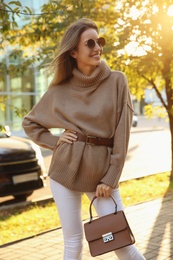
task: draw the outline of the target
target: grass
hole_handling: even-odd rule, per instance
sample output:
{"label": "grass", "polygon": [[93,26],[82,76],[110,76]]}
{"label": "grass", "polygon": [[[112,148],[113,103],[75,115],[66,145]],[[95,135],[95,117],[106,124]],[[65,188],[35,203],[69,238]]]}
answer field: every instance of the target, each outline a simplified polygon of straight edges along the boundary
{"label": "grass", "polygon": [[[40,205],[34,204],[36,205],[29,206],[19,209],[15,209],[0,211],[0,245],[38,234],[39,233],[51,229],[55,228],[60,227],[60,223],[57,212],[54,202],[50,202]],[[141,178],[120,183],[120,189],[124,205],[125,207],[132,205],[153,199],[165,196],[169,193],[173,192],[173,182],[170,183],[169,179],[170,173],[168,172],[158,174]],[[89,201],[87,197],[83,194],[82,201],[82,218],[85,219],[89,217],[88,211]]]}
{"label": "grass", "polygon": [[173,182],[170,182],[170,172],[164,172],[166,173],[162,173],[137,179],[135,179],[125,182],[120,183],[120,187],[121,195],[123,199],[123,202],[124,206],[128,206],[146,201],[157,198],[162,197],[172,192],[173,192]]}

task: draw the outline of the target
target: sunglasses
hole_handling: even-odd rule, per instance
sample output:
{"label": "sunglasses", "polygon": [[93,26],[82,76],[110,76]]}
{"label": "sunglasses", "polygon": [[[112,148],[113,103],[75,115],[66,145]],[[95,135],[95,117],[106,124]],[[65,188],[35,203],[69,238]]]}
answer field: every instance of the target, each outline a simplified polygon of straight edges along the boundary
{"label": "sunglasses", "polygon": [[93,49],[97,43],[100,47],[104,47],[106,43],[105,39],[102,37],[101,37],[96,40],[96,41],[92,39],[87,40],[85,43],[85,44],[89,49]]}

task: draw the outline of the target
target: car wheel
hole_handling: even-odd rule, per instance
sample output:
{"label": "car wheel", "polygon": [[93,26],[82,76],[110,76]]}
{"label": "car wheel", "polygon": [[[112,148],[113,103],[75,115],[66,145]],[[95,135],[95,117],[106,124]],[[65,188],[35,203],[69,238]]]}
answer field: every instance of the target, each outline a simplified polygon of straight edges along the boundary
{"label": "car wheel", "polygon": [[29,197],[33,192],[29,192],[27,193],[19,194],[17,195],[13,195],[16,200],[26,200],[28,196]]}
{"label": "car wheel", "polygon": [[137,127],[137,122],[134,122],[133,125],[133,127]]}

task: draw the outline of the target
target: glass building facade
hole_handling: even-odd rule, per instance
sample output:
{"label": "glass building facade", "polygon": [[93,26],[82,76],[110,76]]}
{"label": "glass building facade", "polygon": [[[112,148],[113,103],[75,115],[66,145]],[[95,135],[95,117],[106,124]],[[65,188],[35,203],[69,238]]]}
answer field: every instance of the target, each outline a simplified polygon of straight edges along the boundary
{"label": "glass building facade", "polygon": [[19,114],[21,115],[22,111],[25,113],[25,111],[30,111],[33,106],[40,98],[47,89],[48,85],[48,80],[46,76],[42,70],[39,71],[35,69],[28,69],[23,76],[10,78],[10,75],[4,75],[4,80],[0,82],[0,97],[1,107],[0,111],[1,125],[9,125],[12,130],[20,130],[21,126],[22,118]]}
{"label": "glass building facade", "polygon": [[[39,70],[35,67],[32,66],[32,68],[30,68],[21,76],[16,76],[10,74],[0,75],[0,125],[9,125],[12,131],[16,131],[21,130],[22,114],[25,111],[30,111],[33,106],[40,98],[47,89],[48,87],[48,79],[44,70]],[[41,9],[40,6],[49,1],[43,0],[32,1],[22,0],[21,3],[27,6],[36,13],[41,13]],[[1,62],[7,67],[12,64],[17,66],[18,62],[11,59],[10,56],[10,50],[9,45],[6,51],[2,52],[0,58]],[[17,22],[22,26],[23,21],[22,17],[17,17]],[[4,1],[8,4],[9,1]]]}

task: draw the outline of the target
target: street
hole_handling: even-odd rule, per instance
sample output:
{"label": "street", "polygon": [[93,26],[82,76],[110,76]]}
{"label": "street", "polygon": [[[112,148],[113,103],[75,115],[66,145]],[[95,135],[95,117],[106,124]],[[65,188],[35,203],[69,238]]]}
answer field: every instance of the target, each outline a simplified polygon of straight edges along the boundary
{"label": "street", "polygon": [[[133,127],[131,131],[128,153],[122,175],[120,181],[123,181],[144,176],[171,170],[171,145],[169,127],[168,123],[163,119],[154,119],[148,120],[143,117],[139,117],[139,122],[137,127]],[[51,195],[51,191],[49,185],[49,178],[47,178],[47,187],[37,190],[27,199],[28,201],[50,197]],[[44,158],[46,169],[48,171],[49,166],[52,154],[52,152],[48,150],[42,149],[42,151]],[[0,198],[0,202],[5,201],[12,202],[13,197],[8,197],[4,198]]]}
{"label": "street", "polygon": [[143,177],[144,176],[167,171],[170,171],[171,167],[171,147],[170,134],[168,129],[163,129],[165,130],[149,131],[150,132],[132,133],[130,140],[129,150],[124,168],[123,173],[120,180],[123,181],[135,178]]}

